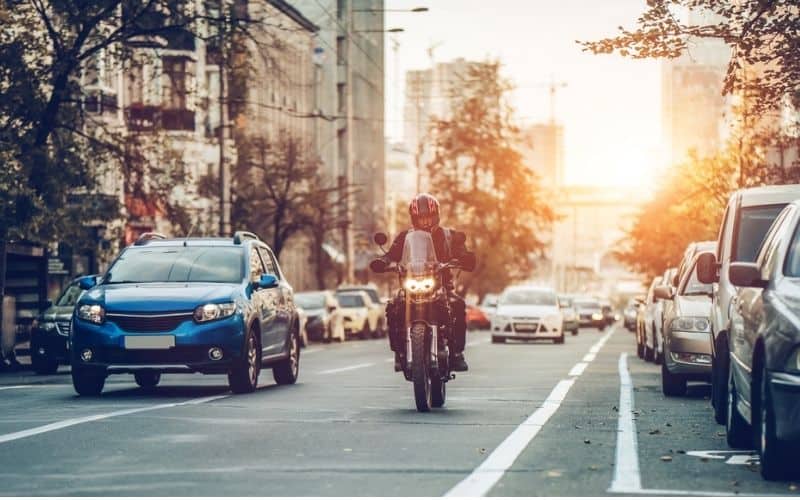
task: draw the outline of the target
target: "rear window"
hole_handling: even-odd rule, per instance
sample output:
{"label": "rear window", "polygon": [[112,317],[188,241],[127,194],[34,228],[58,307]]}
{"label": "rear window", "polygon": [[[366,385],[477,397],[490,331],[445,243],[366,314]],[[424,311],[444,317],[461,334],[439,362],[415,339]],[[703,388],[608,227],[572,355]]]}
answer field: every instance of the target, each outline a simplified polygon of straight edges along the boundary
{"label": "rear window", "polygon": [[362,297],[358,295],[342,294],[336,296],[341,306],[345,308],[364,307],[364,301]]}
{"label": "rear window", "polygon": [[746,207],[741,210],[737,227],[737,232],[734,237],[733,248],[732,261],[749,262],[755,262],[757,255],[765,236],[774,221],[782,210],[786,205],[776,205],[753,207]]}

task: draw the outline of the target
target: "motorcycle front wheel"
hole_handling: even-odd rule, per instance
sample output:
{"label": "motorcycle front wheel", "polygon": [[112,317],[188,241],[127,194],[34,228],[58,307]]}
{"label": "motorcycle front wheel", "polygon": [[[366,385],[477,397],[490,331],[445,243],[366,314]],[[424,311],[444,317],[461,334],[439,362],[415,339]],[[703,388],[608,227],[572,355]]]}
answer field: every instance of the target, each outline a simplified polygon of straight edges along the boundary
{"label": "motorcycle front wheel", "polygon": [[426,329],[421,329],[413,328],[411,334],[412,359],[411,368],[415,399],[417,410],[421,412],[428,412],[433,405],[432,396],[432,388],[430,372],[430,355],[425,340]]}

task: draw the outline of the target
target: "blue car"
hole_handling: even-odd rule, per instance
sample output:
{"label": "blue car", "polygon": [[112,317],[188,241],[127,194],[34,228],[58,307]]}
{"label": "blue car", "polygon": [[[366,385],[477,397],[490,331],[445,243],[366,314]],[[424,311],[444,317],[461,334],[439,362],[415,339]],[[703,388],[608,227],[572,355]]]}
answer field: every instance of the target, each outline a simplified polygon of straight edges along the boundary
{"label": "blue car", "polygon": [[107,376],[116,373],[133,373],[137,384],[144,388],[156,387],[162,373],[180,373],[227,374],[231,390],[237,394],[255,391],[261,368],[271,368],[277,384],[294,384],[299,373],[299,322],[291,287],[286,281],[270,248],[252,233],[238,232],[231,238],[198,238],[170,239],[148,232],[121,253],[102,278],[86,277],[79,282],[86,291],[75,306],[70,337],[73,387],[80,396],[101,394]]}

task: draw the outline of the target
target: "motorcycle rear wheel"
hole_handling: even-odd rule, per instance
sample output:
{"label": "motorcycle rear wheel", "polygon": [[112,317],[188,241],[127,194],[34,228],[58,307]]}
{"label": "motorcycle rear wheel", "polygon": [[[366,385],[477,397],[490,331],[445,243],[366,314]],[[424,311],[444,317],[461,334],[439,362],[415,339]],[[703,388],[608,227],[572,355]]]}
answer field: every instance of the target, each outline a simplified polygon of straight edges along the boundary
{"label": "motorcycle rear wheel", "polygon": [[425,341],[425,331],[412,331],[411,335],[412,353],[412,364],[411,368],[415,399],[417,410],[421,412],[428,412],[433,406],[432,387],[432,383],[430,375],[430,354]]}

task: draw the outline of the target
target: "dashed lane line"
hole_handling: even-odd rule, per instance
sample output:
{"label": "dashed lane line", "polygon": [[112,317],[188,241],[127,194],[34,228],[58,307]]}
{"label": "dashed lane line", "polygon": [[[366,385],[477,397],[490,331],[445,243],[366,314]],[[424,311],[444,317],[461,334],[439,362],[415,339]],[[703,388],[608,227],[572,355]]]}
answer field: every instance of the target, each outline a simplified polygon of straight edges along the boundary
{"label": "dashed lane line", "polygon": [[[485,496],[511,467],[520,454],[525,450],[550,418],[558,409],[579,375],[572,375],[573,372],[585,370],[585,366],[579,369],[579,365],[587,363],[582,362],[575,365],[570,372],[570,378],[559,381],[539,408],[535,411],[510,434],[474,471],[445,494],[448,497],[472,497]],[[590,352],[596,354],[614,332],[613,328],[600,339],[591,347]]]}
{"label": "dashed lane line", "polygon": [[191,399],[186,401],[135,408],[106,413],[68,419],[29,429],[2,435],[0,435],[0,443],[13,441],[86,423],[139,413],[182,406],[197,405],[220,399],[229,397],[229,393],[215,396]]}
{"label": "dashed lane line", "polygon": [[373,366],[375,365],[374,361],[369,363],[365,363],[347,366],[339,368],[332,369],[316,372],[319,375],[323,375],[339,373]]}

